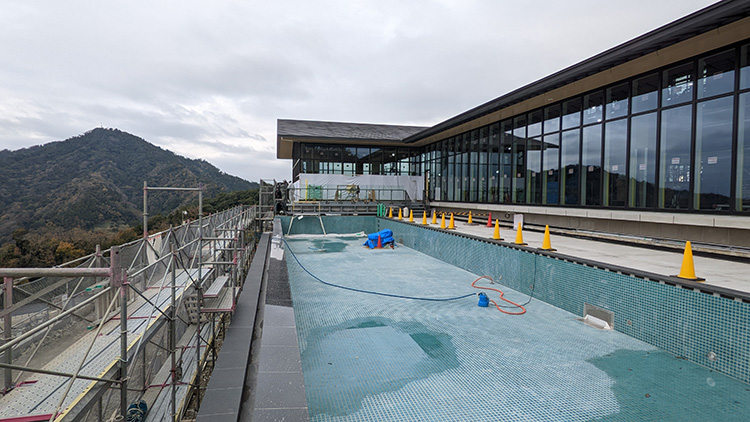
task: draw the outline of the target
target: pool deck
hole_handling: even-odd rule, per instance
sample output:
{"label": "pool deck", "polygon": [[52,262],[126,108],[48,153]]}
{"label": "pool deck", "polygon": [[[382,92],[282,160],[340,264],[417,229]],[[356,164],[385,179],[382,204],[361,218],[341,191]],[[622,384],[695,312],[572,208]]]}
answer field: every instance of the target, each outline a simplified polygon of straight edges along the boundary
{"label": "pool deck", "polygon": [[[683,251],[673,251],[645,245],[633,245],[568,236],[552,233],[551,238],[551,245],[558,253],[600,263],[668,276],[679,274],[683,259]],[[694,263],[696,276],[706,280],[700,284],[716,286],[750,294],[750,263],[728,257],[698,256],[694,252]],[[495,227],[488,227],[484,224],[476,224],[470,225],[464,222],[455,222],[456,232],[482,238],[492,239]],[[522,234],[523,240],[530,248],[542,248],[544,233],[540,231],[524,230]],[[501,242],[513,243],[516,239],[517,233],[508,227],[500,226]],[[403,223],[421,225],[421,222],[409,223]],[[440,226],[428,225],[428,227],[435,228]],[[394,233],[398,233],[395,226]]]}

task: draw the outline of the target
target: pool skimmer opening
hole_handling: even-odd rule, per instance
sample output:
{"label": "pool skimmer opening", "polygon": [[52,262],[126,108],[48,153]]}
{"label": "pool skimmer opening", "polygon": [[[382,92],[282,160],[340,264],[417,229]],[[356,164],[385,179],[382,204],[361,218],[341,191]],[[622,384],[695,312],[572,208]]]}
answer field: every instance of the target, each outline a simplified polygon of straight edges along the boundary
{"label": "pool skimmer opening", "polygon": [[592,327],[602,330],[613,330],[614,326],[614,314],[613,312],[597,306],[586,303],[584,303],[584,311],[583,313],[584,317],[578,320]]}

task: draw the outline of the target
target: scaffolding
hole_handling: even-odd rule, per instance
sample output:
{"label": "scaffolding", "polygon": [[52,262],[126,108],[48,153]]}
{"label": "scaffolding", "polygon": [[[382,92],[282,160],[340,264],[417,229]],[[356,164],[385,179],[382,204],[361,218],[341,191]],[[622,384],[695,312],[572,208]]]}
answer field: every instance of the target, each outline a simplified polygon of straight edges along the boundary
{"label": "scaffolding", "polygon": [[131,406],[142,402],[148,406],[145,421],[181,420],[191,397],[200,397],[201,374],[207,362],[215,357],[215,341],[228,313],[233,311],[247,270],[253,243],[247,229],[254,225],[258,210],[254,207],[237,207],[205,217],[200,209],[198,219],[149,236],[147,229],[147,191],[172,190],[197,191],[202,200],[202,188],[170,188],[148,187],[144,182],[144,236],[139,240],[94,253],[56,268],[0,269],[3,279],[1,316],[3,320],[0,366],[3,373],[4,388],[0,400],[0,421],[98,421],[123,419]]}

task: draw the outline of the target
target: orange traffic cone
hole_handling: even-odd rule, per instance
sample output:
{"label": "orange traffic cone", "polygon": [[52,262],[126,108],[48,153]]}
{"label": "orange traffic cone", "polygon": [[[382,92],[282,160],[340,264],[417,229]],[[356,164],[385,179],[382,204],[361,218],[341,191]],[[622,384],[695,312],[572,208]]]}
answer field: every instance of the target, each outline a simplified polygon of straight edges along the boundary
{"label": "orange traffic cone", "polygon": [[413,223],[414,222],[413,215],[413,211],[411,210],[409,210],[409,222]]}
{"label": "orange traffic cone", "polygon": [[398,220],[403,220],[402,213],[401,207],[400,209],[399,207]]}
{"label": "orange traffic cone", "polygon": [[495,240],[503,240],[500,236],[499,226],[499,222],[497,219],[495,222],[493,238]]}
{"label": "orange traffic cone", "polygon": [[448,229],[456,229],[454,222],[454,218],[453,213],[451,213],[449,225],[447,228]]}
{"label": "orange traffic cone", "polygon": [[693,281],[700,282],[706,281],[705,279],[696,277],[691,246],[691,242],[687,240],[684,251],[683,259],[680,272],[676,277]]}
{"label": "orange traffic cone", "polygon": [[432,215],[432,219],[431,224],[437,224],[437,217],[436,210],[433,210]]}
{"label": "orange traffic cone", "polygon": [[382,238],[379,234],[378,237],[377,247],[378,249],[382,249]]}
{"label": "orange traffic cone", "polygon": [[487,223],[486,227],[492,227],[492,222],[491,224],[492,220],[491,213],[490,211],[488,215]]}
{"label": "orange traffic cone", "polygon": [[427,222],[426,211],[423,211],[422,225],[426,225],[428,224]]}
{"label": "orange traffic cone", "polygon": [[517,229],[517,233],[515,243],[513,244],[525,246],[528,243],[524,243],[522,233],[522,224],[519,222]]}
{"label": "orange traffic cone", "polygon": [[393,218],[393,212],[392,207],[389,207],[389,211],[388,218]]}
{"label": "orange traffic cone", "polygon": [[556,251],[556,249],[552,248],[550,239],[549,226],[547,225],[546,224],[545,229],[544,238],[542,247],[539,249],[546,251]]}
{"label": "orange traffic cone", "polygon": [[445,216],[444,212],[441,216],[441,221],[440,228],[442,229],[446,229],[445,220]]}
{"label": "orange traffic cone", "polygon": [[467,224],[469,224],[469,225],[473,224],[472,213],[470,210],[469,212]]}

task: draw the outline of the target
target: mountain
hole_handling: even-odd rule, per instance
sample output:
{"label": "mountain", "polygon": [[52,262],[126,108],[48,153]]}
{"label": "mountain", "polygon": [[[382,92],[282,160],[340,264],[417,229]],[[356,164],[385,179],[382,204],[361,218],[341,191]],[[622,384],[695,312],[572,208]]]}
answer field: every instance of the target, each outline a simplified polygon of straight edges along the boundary
{"label": "mountain", "polygon": [[[47,226],[65,228],[115,228],[138,222],[142,215],[144,180],[151,186],[180,187],[197,187],[201,182],[204,187],[204,199],[222,192],[255,189],[259,185],[225,173],[206,161],[189,159],[160,148],[138,137],[116,129],[96,128],[81,135],[65,140],[13,151],[6,150],[0,151],[0,243],[9,239],[14,230],[21,228],[34,230]],[[196,192],[150,191],[148,197],[149,214],[168,212],[198,199]]]}

